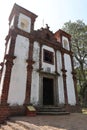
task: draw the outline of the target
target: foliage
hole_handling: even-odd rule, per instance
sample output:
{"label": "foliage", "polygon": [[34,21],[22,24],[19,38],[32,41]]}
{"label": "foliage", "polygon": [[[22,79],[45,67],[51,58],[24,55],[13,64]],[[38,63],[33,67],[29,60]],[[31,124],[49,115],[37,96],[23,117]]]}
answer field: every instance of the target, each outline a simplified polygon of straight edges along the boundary
{"label": "foliage", "polygon": [[87,114],[87,108],[83,108],[82,111],[83,114]]}
{"label": "foliage", "polygon": [[77,22],[72,22],[70,21],[65,23],[62,29],[68,33],[71,34],[72,37],[71,42],[71,46],[72,50],[74,53],[73,52],[74,58],[74,63],[77,74],[78,85],[80,86],[80,94],[82,98],[85,97],[81,95],[84,95],[84,91],[82,90],[86,90],[84,88],[87,87],[87,85],[84,87],[84,85],[87,81],[87,25],[85,25],[85,23],[83,21],[79,20],[75,21]]}

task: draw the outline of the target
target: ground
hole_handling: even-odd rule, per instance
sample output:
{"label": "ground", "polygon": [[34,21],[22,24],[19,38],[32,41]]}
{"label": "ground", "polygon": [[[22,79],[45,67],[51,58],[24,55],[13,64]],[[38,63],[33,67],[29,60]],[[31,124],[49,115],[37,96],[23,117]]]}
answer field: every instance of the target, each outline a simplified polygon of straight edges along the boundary
{"label": "ground", "polygon": [[[16,125],[23,126],[24,126],[25,129],[23,130],[87,130],[87,114],[77,113],[72,113],[69,115],[63,115],[59,116],[58,114],[58,116],[44,115],[43,116],[41,115],[33,117],[13,117],[12,116],[11,121],[14,121],[18,124]],[[30,126],[28,127],[30,128],[26,129],[27,127],[25,126]],[[18,129],[21,130],[21,128]]]}

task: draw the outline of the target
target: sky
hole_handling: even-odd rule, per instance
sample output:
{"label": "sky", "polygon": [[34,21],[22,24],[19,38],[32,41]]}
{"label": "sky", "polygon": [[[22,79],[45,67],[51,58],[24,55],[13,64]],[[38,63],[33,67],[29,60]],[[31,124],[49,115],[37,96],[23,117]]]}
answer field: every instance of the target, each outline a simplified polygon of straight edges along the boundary
{"label": "sky", "polygon": [[66,21],[67,23],[70,19],[73,22],[79,19],[82,20],[83,20],[84,23],[87,24],[87,0],[0,0],[0,62],[4,61],[3,60],[4,53],[5,47],[5,40],[7,33],[8,35],[9,26],[8,22],[9,24],[8,18],[12,9],[12,8],[14,4],[15,3],[38,15],[38,16],[35,22],[35,30],[45,26],[45,24],[48,24],[50,28],[51,31],[56,32],[59,28],[60,30]]}

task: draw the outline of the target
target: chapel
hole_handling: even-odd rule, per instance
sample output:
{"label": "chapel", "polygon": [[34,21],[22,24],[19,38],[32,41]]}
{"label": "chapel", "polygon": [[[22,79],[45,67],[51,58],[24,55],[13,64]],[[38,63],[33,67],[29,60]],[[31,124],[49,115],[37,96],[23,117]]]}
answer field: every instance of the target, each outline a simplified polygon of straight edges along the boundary
{"label": "chapel", "polygon": [[21,105],[20,109],[21,108],[25,105],[31,104],[36,107],[53,106],[64,106],[70,110],[72,109],[70,108],[77,109],[78,99],[76,85],[76,74],[74,70],[73,59],[73,53],[71,49],[71,37],[72,36],[60,29],[54,33],[51,31],[48,25],[37,30],[34,30],[34,23],[37,17],[37,15],[20,6],[16,4],[14,4],[13,8],[9,17],[9,29],[7,37],[6,35],[5,52],[1,70],[0,91],[0,104],[8,104],[12,111],[13,110],[17,111],[19,110],[15,108]]}

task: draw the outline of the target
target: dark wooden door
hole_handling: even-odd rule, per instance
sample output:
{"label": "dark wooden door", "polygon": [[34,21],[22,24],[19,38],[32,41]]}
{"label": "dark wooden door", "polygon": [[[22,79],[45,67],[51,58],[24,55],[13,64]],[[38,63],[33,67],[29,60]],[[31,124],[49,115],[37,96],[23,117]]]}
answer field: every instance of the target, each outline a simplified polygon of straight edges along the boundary
{"label": "dark wooden door", "polygon": [[54,99],[54,95],[53,84],[53,79],[47,78],[43,78],[43,105],[53,105],[54,101],[53,103]]}

